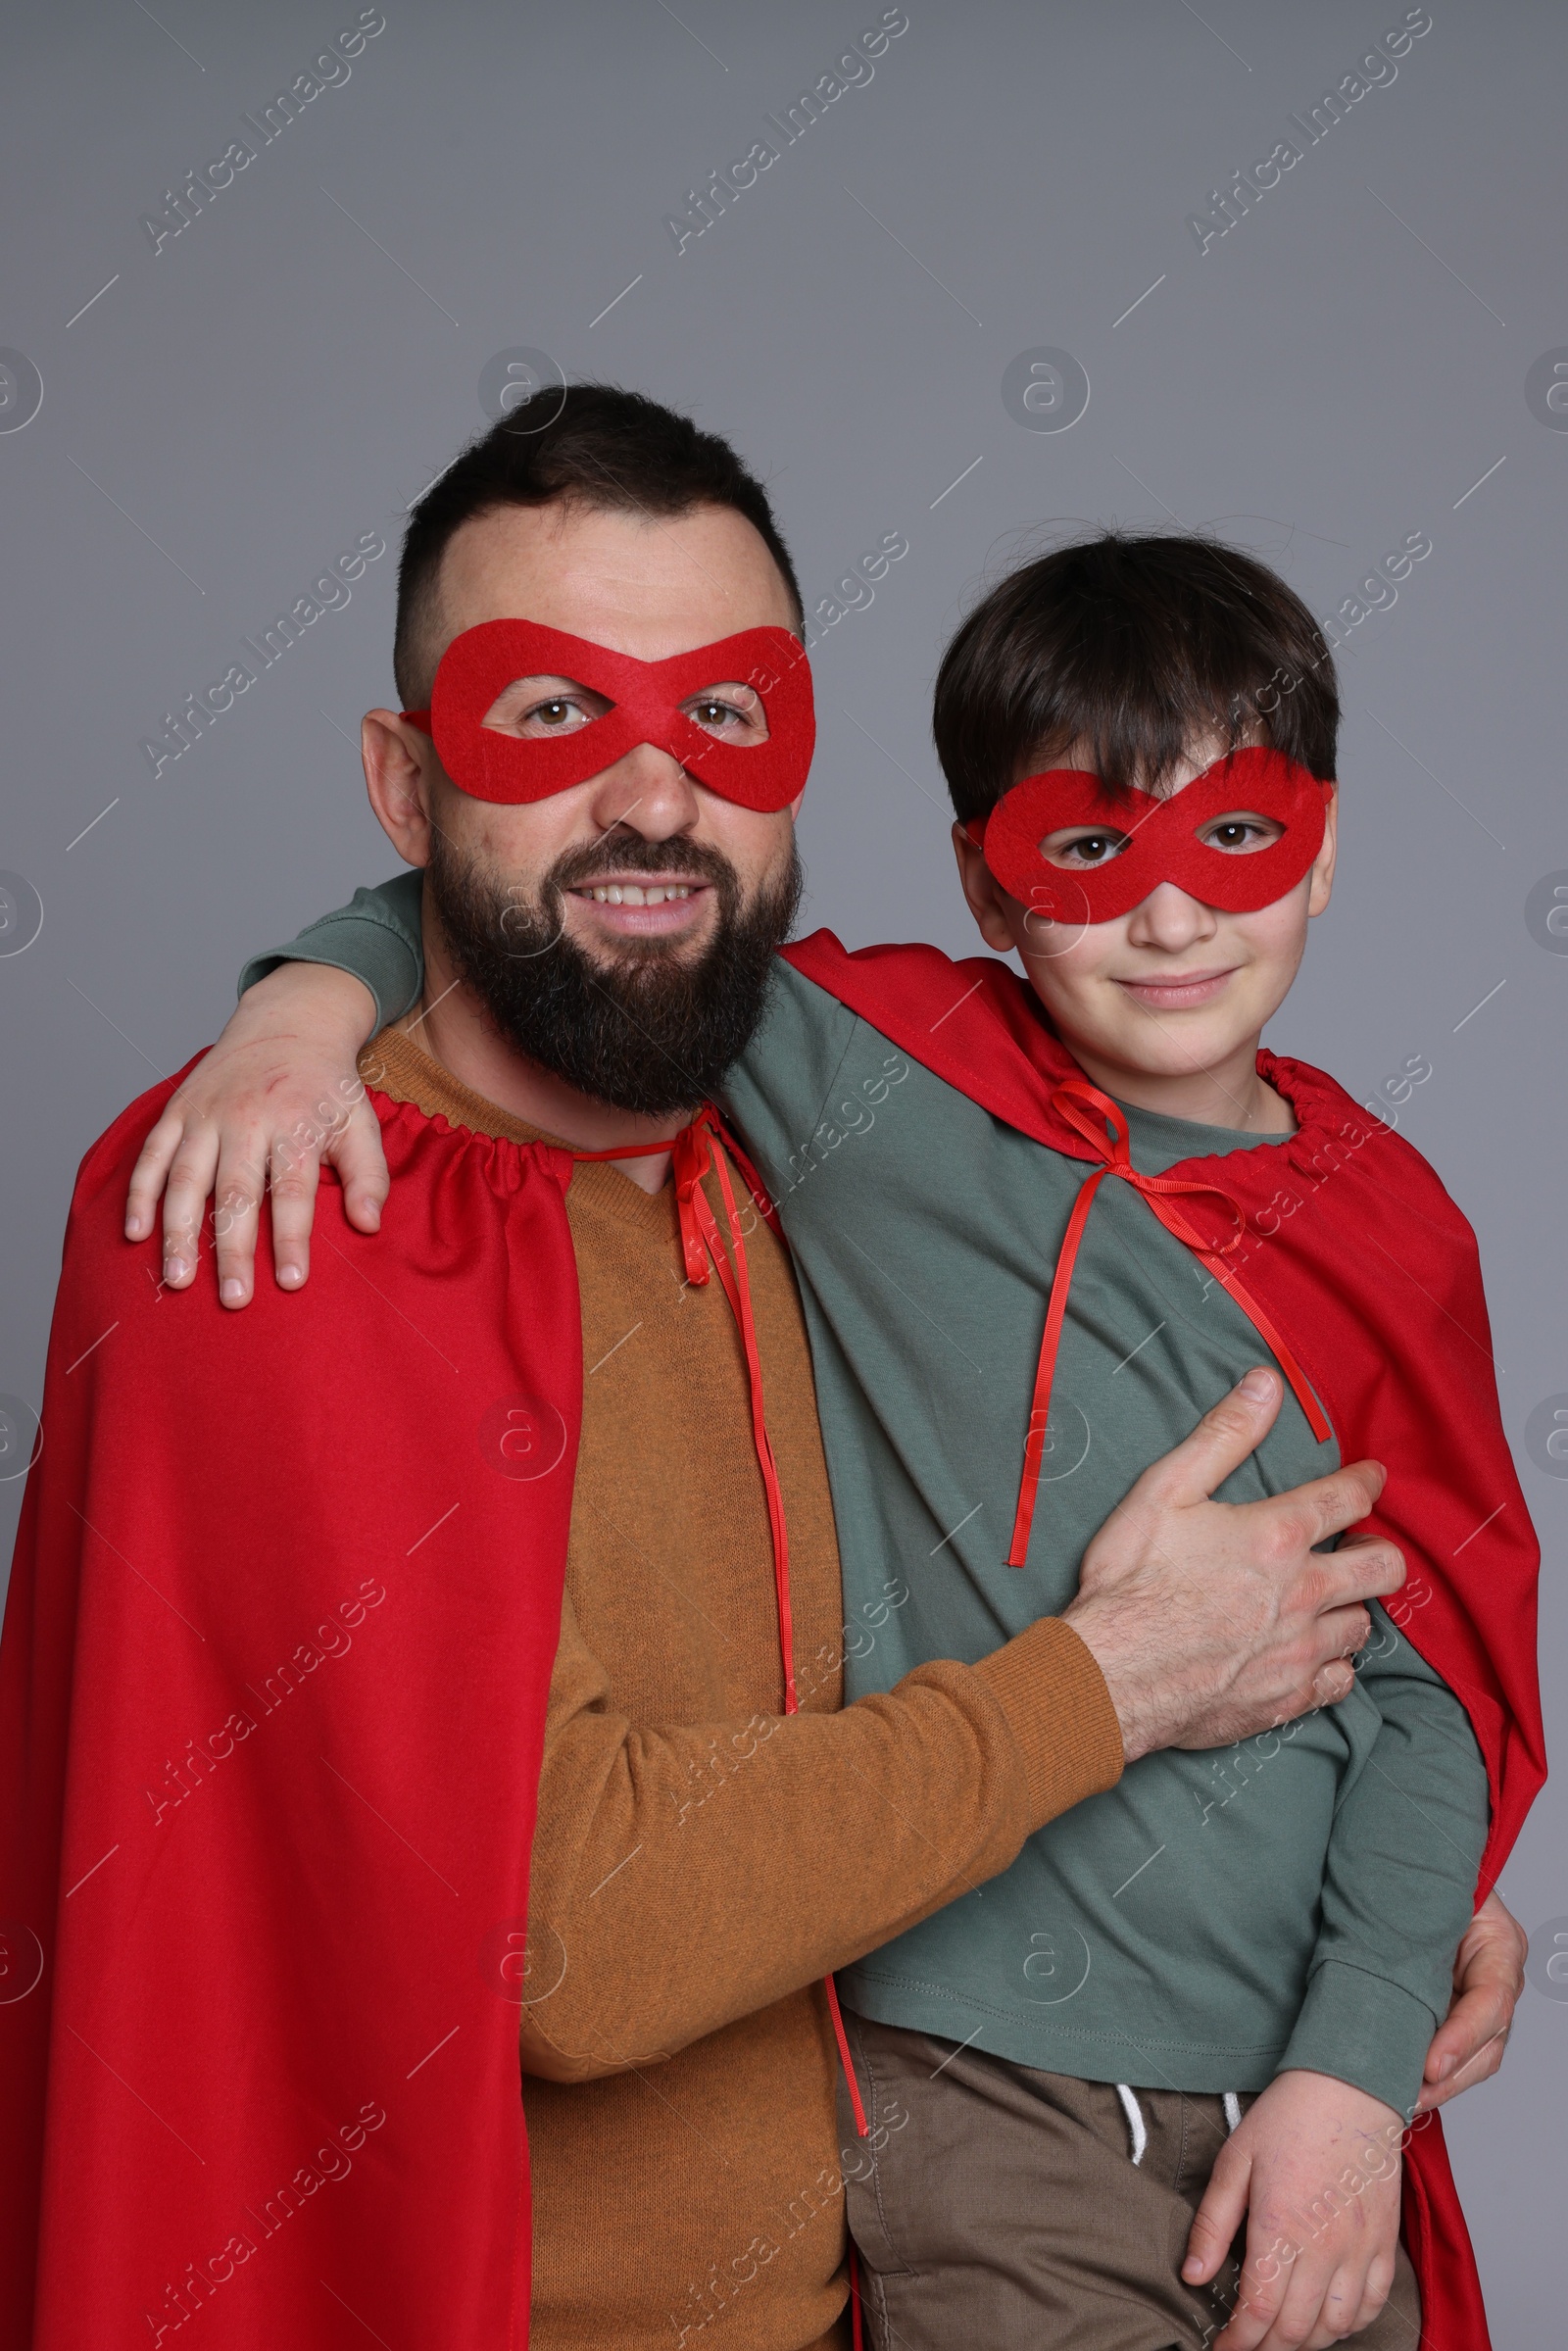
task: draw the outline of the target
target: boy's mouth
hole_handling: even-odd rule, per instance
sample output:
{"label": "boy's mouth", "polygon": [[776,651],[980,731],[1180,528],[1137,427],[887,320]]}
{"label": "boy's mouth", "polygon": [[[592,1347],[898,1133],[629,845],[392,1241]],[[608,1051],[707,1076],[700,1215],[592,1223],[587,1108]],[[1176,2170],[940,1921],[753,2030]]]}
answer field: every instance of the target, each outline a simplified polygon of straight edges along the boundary
{"label": "boy's mouth", "polygon": [[1236,966],[1221,969],[1159,977],[1119,979],[1116,983],[1133,1001],[1152,1010],[1177,1010],[1201,1006],[1214,999],[1234,973]]}

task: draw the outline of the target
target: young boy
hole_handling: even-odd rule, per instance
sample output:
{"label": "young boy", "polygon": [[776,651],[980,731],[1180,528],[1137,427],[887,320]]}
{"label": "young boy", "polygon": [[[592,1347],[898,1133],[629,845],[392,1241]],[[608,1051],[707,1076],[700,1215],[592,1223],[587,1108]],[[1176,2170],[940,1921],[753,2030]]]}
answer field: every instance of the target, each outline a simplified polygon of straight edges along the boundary
{"label": "young boy", "polygon": [[[729,1078],[724,1102],[783,1215],[807,1311],[851,1621],[899,1574],[912,1593],[860,1664],[850,1641],[846,1696],[886,1689],[924,1658],[973,1659],[1072,1597],[1086,1542],[1138,1477],[1260,1355],[1272,1352],[1288,1388],[1277,1423],[1223,1498],[1278,1493],[1337,1466],[1339,1439],[1391,1470],[1381,1523],[1404,1544],[1413,1582],[1396,1612],[1463,1686],[1466,1703],[1382,1610],[1347,1701],[1228,1753],[1155,1753],[1030,1840],[1011,1869],[844,1973],[839,1985],[878,2156],[848,2191],[874,2335],[887,2349],[966,2342],[1103,2351],[1326,2343],[1355,2332],[1371,2351],[1413,2345],[1424,2322],[1415,2270],[1398,2237],[1400,2149],[1489,1839],[1488,1743],[1507,1696],[1469,1623],[1462,1593],[1525,1590],[1531,1536],[1501,1444],[1469,1232],[1424,1164],[1316,1072],[1258,1053],[1335,873],[1337,697],[1331,662],[1305,608],[1260,563],[1199,539],[1108,536],[1056,552],[1003,582],[962,626],[941,668],[934,711],[963,890],[988,947],[1020,954],[1032,999],[1000,963],[955,966],[928,949],[845,953],[824,933],[788,953],[765,1024]],[[362,896],[286,951],[359,972],[394,1021],[419,959],[418,879]],[[1466,2348],[1484,2331],[1446,2174],[1433,2157],[1406,2229],[1429,2298],[1452,2303],[1426,2339]],[[896,2099],[911,2127],[875,2132]],[[1228,2252],[1247,2218],[1246,2270]]]}

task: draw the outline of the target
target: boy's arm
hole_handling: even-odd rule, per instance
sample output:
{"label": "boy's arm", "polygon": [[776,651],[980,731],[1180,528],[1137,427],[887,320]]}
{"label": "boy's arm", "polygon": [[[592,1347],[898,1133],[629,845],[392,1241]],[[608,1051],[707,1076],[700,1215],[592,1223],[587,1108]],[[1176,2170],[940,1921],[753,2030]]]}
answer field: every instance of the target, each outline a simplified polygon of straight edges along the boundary
{"label": "boy's arm", "polygon": [[1390,2290],[1399,2220],[1402,2140],[1418,2103],[1432,2035],[1447,2008],[1452,1974],[1448,1954],[1469,1926],[1489,1812],[1485,1768],[1463,1707],[1375,1602],[1372,1640],[1357,1661],[1357,1676],[1382,1716],[1382,1728],[1335,1814],[1325,1868],[1318,1939],[1306,1996],[1279,2071],[1221,2151],[1194,2223],[1183,2277],[1196,2285],[1216,2275],[1245,2214],[1248,2245],[1236,2305],[1214,2351],[1254,2351],[1278,2341],[1337,2339],[1371,2323]]}
{"label": "boy's arm", "polygon": [[1307,1992],[1279,2071],[1304,2069],[1349,2082],[1409,2119],[1420,2094],[1427,2049],[1449,2005],[1454,1953],[1473,1917],[1477,1875],[1487,1836],[1489,1809],[1486,1770],[1462,1704],[1375,1603],[1372,1639],[1357,1665],[1357,1676],[1383,1719],[1366,1763],[1337,1807],[1326,1861],[1319,1931]]}
{"label": "boy's arm", "polygon": [[363,1043],[416,1003],[423,985],[419,873],[411,871],[374,888],[358,889],[351,904],[314,922],[290,946],[251,959],[241,974],[241,1003],[219,1041],[171,1099],[141,1151],[129,1188],[124,1231],[133,1242],[152,1234],[163,1196],[165,1281],[176,1289],[194,1279],[208,1196],[214,1195],[214,1234],[220,1300],[236,1310],[251,1300],[263,1194],[270,1188],[274,1277],[282,1288],[298,1288],[308,1279],[310,1239],[320,1165],[335,1167],[350,1222],[366,1233],[376,1231],[389,1186],[378,1127],[354,1065]]}
{"label": "boy's arm", "polygon": [[285,947],[251,957],[239,976],[240,996],[287,962],[305,962],[338,968],[365,982],[375,1002],[375,1022],[370,1034],[402,1017],[417,1002],[423,986],[421,912],[422,874],[411,869],[378,886],[357,888],[351,903],[312,922]]}

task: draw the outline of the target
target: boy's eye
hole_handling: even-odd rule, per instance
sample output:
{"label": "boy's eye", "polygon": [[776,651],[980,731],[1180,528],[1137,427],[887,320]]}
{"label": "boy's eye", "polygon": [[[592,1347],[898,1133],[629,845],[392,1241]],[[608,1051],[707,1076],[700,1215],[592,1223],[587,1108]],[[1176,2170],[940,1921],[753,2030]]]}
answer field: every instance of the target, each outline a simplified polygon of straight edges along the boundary
{"label": "boy's eye", "polygon": [[1093,868],[1105,865],[1127,846],[1127,836],[1109,829],[1086,830],[1051,834],[1041,844],[1041,852],[1050,862],[1064,867]]}
{"label": "boy's eye", "polygon": [[1237,812],[1222,817],[1209,824],[1199,836],[1204,845],[1228,854],[1250,854],[1271,846],[1282,837],[1284,828],[1275,821],[1252,813]]}

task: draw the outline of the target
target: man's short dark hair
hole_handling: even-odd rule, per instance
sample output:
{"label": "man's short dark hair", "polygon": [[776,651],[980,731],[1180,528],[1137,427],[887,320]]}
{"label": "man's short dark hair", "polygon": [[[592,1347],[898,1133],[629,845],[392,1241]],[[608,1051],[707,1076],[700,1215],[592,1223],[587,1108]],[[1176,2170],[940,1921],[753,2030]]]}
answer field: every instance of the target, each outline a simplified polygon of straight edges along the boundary
{"label": "man's short dark hair", "polygon": [[1094,769],[1111,785],[1158,790],[1194,742],[1216,735],[1228,750],[1250,740],[1278,750],[1321,779],[1334,777],[1340,704],[1330,650],[1307,608],[1272,570],[1249,555],[1198,536],[1104,532],[1033,561],[991,591],[957,630],[943,659],[935,690],[932,730],[958,820],[983,816],[1021,776],[1047,766],[1076,745],[1092,753]]}
{"label": "man's short dark hair", "polygon": [[799,625],[803,608],[796,573],[762,486],[728,442],[644,395],[600,383],[544,389],[514,406],[448,467],[412,510],[401,555],[394,653],[394,677],[405,709],[427,706],[437,654],[438,573],[447,545],[460,526],[481,514],[510,506],[536,507],[559,503],[665,519],[707,505],[731,508],[755,526],[783,577]]}

